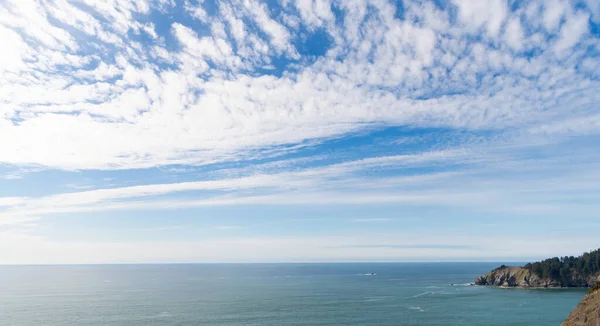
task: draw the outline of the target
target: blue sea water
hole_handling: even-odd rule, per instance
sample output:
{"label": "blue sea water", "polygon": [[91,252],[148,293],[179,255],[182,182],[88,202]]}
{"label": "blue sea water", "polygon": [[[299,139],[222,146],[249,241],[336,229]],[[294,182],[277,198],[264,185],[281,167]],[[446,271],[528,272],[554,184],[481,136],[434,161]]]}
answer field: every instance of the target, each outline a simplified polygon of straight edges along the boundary
{"label": "blue sea water", "polygon": [[349,263],[345,264],[184,264],[162,265],[87,265],[65,266],[0,266],[0,325],[298,325],[559,325],[586,293],[581,289],[559,290],[525,290],[467,286],[475,277],[497,267],[498,263]]}

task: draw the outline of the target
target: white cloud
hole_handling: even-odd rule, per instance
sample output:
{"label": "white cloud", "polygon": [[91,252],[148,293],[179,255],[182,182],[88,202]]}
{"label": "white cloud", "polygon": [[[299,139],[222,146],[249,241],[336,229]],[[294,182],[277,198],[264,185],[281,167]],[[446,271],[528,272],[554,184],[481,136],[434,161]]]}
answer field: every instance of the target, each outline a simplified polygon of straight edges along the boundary
{"label": "white cloud", "polygon": [[553,0],[544,2],[543,19],[543,23],[545,27],[548,31],[554,31],[560,26],[561,20],[568,11],[569,13],[570,7],[567,1],[561,0]]}
{"label": "white cloud", "polygon": [[[218,170],[212,166],[195,181],[133,185],[111,180],[111,188],[24,197],[0,197],[0,224],[3,230],[18,228],[51,214],[137,210],[165,210],[232,205],[357,205],[384,204],[451,208],[480,214],[499,213],[517,216],[593,216],[600,201],[597,146],[589,140],[600,133],[598,58],[593,49],[600,49],[597,35],[589,33],[588,19],[597,22],[599,6],[593,1],[576,8],[568,1],[531,1],[525,8],[502,1],[456,0],[447,11],[431,2],[405,2],[400,20],[394,4],[388,1],[281,1],[282,7],[251,0],[218,2],[213,15],[201,0],[197,6],[185,1],[186,20],[170,22],[173,1],[113,0],[83,0],[83,7],[64,0],[51,1],[0,1],[0,36],[5,47],[0,53],[0,161],[20,169],[31,165],[67,170],[141,169],[167,165],[192,165],[170,169],[194,170],[197,165],[227,162],[243,167]],[[188,242],[62,242],[0,230],[0,261],[13,263],[219,261],[273,261],[394,259],[423,260],[514,256],[514,248],[525,248],[524,257],[575,253],[591,248],[594,238],[552,240],[512,237],[509,244],[486,236],[410,238],[372,236],[359,238],[260,238],[210,239]],[[383,153],[352,147],[357,153],[320,154],[308,158],[301,150],[347,134],[400,125],[405,130],[446,130],[454,136],[395,143],[397,151]],[[344,222],[392,222],[388,217],[358,217]],[[210,229],[245,233],[247,227],[224,224]],[[321,48],[313,47],[315,33],[326,36]],[[278,155],[296,153],[299,158],[279,162]],[[6,179],[22,175],[9,171],[0,177]],[[265,158],[271,162],[259,164],[252,160]],[[161,24],[151,19],[164,14]],[[449,248],[426,248],[433,243]],[[463,133],[470,139],[455,141]],[[180,229],[171,224],[161,230]],[[326,54],[313,56],[313,49]]]}
{"label": "white cloud", "polygon": [[571,134],[575,133],[580,134],[596,134],[600,129],[600,115],[590,115],[592,116],[579,117],[555,123],[551,123],[544,125],[539,126],[531,130],[532,133],[564,134]]}
{"label": "white cloud", "polygon": [[[300,13],[303,23],[307,25],[310,28],[320,27],[320,26],[333,20],[334,16],[331,10],[331,5],[330,1],[324,0],[296,0],[295,5],[297,9]],[[355,1],[358,3],[363,1]]]}
{"label": "white cloud", "polygon": [[[228,177],[209,180],[100,189],[52,195],[36,198],[6,198],[6,210],[0,213],[0,224],[19,224],[31,217],[40,217],[48,214],[121,210],[169,210],[198,207],[244,205],[342,205],[393,204],[455,207],[482,212],[501,212],[537,214],[562,214],[573,208],[560,202],[569,203],[571,195],[600,196],[600,175],[580,172],[597,170],[598,156],[591,152],[586,156],[579,155],[577,165],[570,161],[571,154],[554,158],[526,158],[531,149],[548,151],[558,145],[544,141],[526,146],[500,142],[495,144],[486,143],[461,151],[435,152],[419,155],[401,155],[363,159],[292,171],[270,172],[276,165],[268,163],[264,170],[259,167],[232,171],[224,170],[218,174]],[[403,175],[394,175],[398,171],[416,169],[433,169],[433,172]],[[450,167],[450,171],[438,172],[438,166]],[[589,214],[584,210],[577,212],[578,216]],[[166,195],[179,195],[178,197],[156,197]]]}
{"label": "white cloud", "polygon": [[594,22],[599,23],[600,21],[600,4],[598,1],[592,0],[586,0],[586,3],[592,14],[592,16],[591,18]]}
{"label": "white cloud", "polygon": [[253,0],[244,0],[243,4],[246,8],[253,16],[256,22],[264,32],[268,34],[272,40],[272,44],[278,52],[287,51],[293,55],[296,51],[290,43],[290,33],[285,27],[271,18],[267,10],[266,5]]}
{"label": "white cloud", "polygon": [[178,23],[174,23],[172,27],[176,36],[186,49],[187,54],[194,56],[196,60],[206,58],[217,63],[222,63],[226,58],[232,54],[232,48],[223,40],[218,38],[216,39],[212,37],[202,37],[200,38],[196,37],[195,32],[189,28]]}
{"label": "white cloud", "polygon": [[588,32],[588,25],[589,15],[586,13],[578,12],[568,18],[561,28],[559,38],[554,46],[555,51],[559,53],[569,50],[580,41],[583,36]]}
{"label": "white cloud", "polygon": [[523,46],[523,33],[519,18],[512,18],[507,24],[505,34],[504,36],[507,44],[516,51],[520,50]]}
{"label": "white cloud", "polygon": [[24,65],[22,58],[24,56],[23,52],[27,50],[27,47],[19,35],[10,29],[0,26],[0,39],[2,39],[5,48],[0,54],[0,73],[4,73],[6,71],[14,70],[19,71]]}
{"label": "white cloud", "polygon": [[459,12],[459,17],[462,23],[473,29],[472,32],[481,27],[481,26],[485,26],[488,34],[493,37],[498,36],[501,27],[507,15],[507,4],[505,0],[478,1],[479,0],[457,0],[453,2],[458,6]]}
{"label": "white cloud", "polygon": [[201,21],[202,22],[207,23],[209,19],[205,9],[202,7],[203,1],[199,1],[198,6],[194,6],[187,0],[185,2],[185,7],[186,11],[190,12],[191,16]]}
{"label": "white cloud", "polygon": [[17,205],[23,202],[25,198],[17,197],[0,197],[0,207],[5,206],[10,206]]}
{"label": "white cloud", "polygon": [[62,29],[54,26],[47,21],[47,14],[43,6],[36,1],[28,0],[18,1],[5,1],[2,5],[4,9],[0,17],[0,24],[9,27],[25,31],[26,35],[33,38],[47,48],[54,50],[65,50],[69,49],[74,50],[79,46],[69,33]]}
{"label": "white cloud", "polygon": [[[170,30],[178,46],[166,46],[165,36],[158,33],[150,45],[126,38],[130,33],[157,33],[150,22],[135,19],[169,7],[135,1],[87,2],[102,20],[63,0],[43,6],[33,0],[18,8],[11,2],[3,3],[0,32],[11,45],[0,57],[0,107],[0,162],[19,165],[33,164],[62,169],[116,169],[143,168],[173,164],[204,164],[269,155],[306,141],[319,141],[377,125],[497,131],[503,129],[522,130],[567,120],[593,110],[589,105],[600,100],[598,80],[574,68],[577,62],[551,59],[554,52],[586,57],[578,46],[582,41],[593,42],[586,35],[591,12],[576,11],[563,1],[554,6],[536,6],[543,14],[530,18],[524,11],[510,12],[506,2],[456,1],[459,23],[453,24],[449,13],[431,4],[408,4],[404,9],[405,20],[396,19],[394,5],[384,1],[367,5],[363,2],[339,3],[345,17],[337,25],[328,1],[298,1],[282,9],[297,7],[304,24],[321,29],[333,40],[326,55],[307,62],[298,59],[293,43],[305,37],[294,33],[283,24],[284,16],[262,3],[246,1],[219,4],[217,16],[209,17],[204,10],[197,14],[206,26],[218,27],[219,33],[175,22]],[[259,66],[284,70],[276,76],[258,72]],[[272,61],[280,57],[295,62],[286,67],[276,67]],[[592,72],[596,58],[589,57],[582,61]],[[55,18],[71,27],[64,29],[49,23]],[[576,107],[564,99],[588,99]],[[536,50],[533,57],[520,56],[523,49]],[[547,25],[548,34],[539,30],[539,24]],[[243,23],[249,20],[255,21],[257,29]],[[480,34],[481,39],[474,44],[471,36]]]}

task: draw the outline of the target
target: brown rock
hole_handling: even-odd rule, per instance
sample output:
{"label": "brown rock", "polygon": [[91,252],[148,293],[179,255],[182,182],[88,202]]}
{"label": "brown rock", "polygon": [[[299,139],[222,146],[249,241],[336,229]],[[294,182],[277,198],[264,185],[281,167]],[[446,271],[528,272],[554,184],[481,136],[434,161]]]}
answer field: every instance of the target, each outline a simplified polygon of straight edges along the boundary
{"label": "brown rock", "polygon": [[560,287],[560,283],[546,279],[542,279],[525,268],[517,266],[503,266],[477,278],[474,283],[476,285],[484,285],[506,287],[521,287],[525,288],[532,287],[539,288]]}
{"label": "brown rock", "polygon": [[564,326],[600,326],[600,291],[597,290],[592,292],[585,296],[578,306],[570,313],[568,317],[561,325]]}

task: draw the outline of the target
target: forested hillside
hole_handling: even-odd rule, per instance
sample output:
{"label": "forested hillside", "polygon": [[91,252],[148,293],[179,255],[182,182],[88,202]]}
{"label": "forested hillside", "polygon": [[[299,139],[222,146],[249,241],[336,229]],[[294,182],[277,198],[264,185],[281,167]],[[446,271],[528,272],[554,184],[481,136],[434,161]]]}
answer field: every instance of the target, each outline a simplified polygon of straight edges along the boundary
{"label": "forested hillside", "polygon": [[595,277],[600,273],[600,249],[589,252],[587,252],[577,257],[570,256],[560,257],[556,257],[525,265],[524,267],[541,278],[545,279],[547,278],[558,282],[563,286],[591,286]]}

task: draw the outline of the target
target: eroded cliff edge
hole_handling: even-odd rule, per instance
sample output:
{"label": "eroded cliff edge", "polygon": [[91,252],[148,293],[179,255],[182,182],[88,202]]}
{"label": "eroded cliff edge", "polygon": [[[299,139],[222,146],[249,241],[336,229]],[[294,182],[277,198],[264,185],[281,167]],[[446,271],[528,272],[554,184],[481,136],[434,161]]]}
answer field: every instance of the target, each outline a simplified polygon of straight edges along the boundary
{"label": "eroded cliff edge", "polygon": [[600,249],[585,253],[577,257],[572,256],[556,257],[520,266],[507,266],[503,265],[484,275],[477,278],[474,283],[477,285],[486,285],[508,287],[552,288],[561,287],[594,287],[600,280]]}
{"label": "eroded cliff edge", "polygon": [[597,285],[586,295],[575,309],[571,312],[567,318],[561,325],[564,326],[587,326],[591,325],[600,326],[600,291],[597,290],[600,289],[600,286]]}
{"label": "eroded cliff edge", "polygon": [[502,266],[482,276],[477,277],[473,284],[478,285],[482,285],[506,287],[539,288],[581,287],[591,287],[597,284],[600,280],[600,274],[596,273],[592,275],[585,276],[577,273],[572,273],[560,278],[542,277],[528,269],[524,267],[516,266]]}
{"label": "eroded cliff edge", "polygon": [[477,277],[474,283],[476,285],[484,285],[506,287],[519,287],[528,288],[533,287],[538,288],[561,287],[560,283],[556,281],[548,279],[543,279],[529,270],[519,266],[502,266],[482,276]]}

